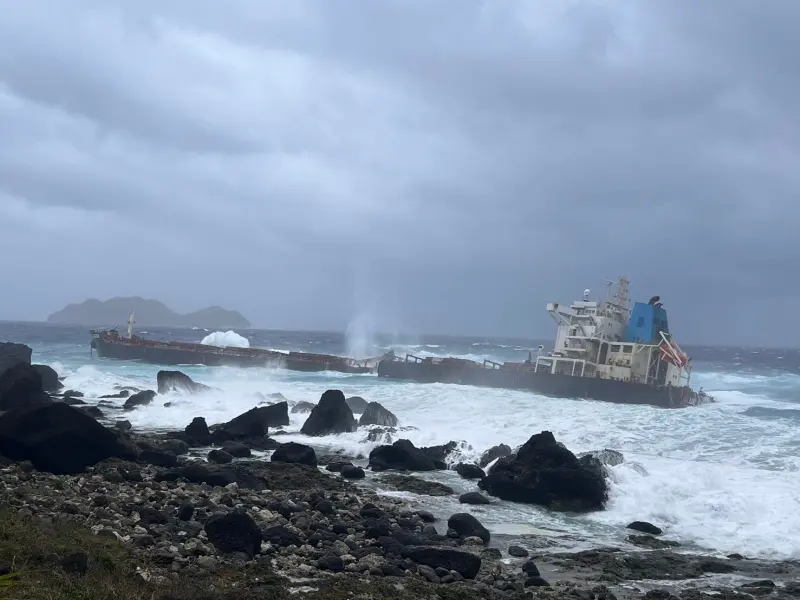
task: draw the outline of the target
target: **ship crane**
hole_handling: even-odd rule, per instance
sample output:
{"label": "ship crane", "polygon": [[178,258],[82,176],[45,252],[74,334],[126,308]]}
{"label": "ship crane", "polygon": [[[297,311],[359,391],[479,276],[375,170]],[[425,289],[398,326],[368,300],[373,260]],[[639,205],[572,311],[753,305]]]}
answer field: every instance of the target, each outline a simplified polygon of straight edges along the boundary
{"label": "ship crane", "polygon": [[134,311],[131,311],[128,322],[128,328],[127,335],[128,339],[132,339],[133,337],[134,326],[135,322],[134,315]]}

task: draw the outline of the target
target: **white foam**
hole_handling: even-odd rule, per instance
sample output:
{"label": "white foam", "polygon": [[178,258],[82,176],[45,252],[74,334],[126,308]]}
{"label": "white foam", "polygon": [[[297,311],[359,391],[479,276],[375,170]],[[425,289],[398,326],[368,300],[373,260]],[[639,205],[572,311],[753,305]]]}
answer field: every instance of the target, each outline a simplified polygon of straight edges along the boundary
{"label": "white foam", "polygon": [[[649,475],[644,475],[628,462],[613,468],[611,496],[607,511],[572,518],[528,506],[499,503],[478,516],[490,526],[494,523],[528,527],[532,525],[575,533],[588,531],[597,539],[624,538],[624,525],[633,520],[648,520],[666,529],[668,537],[725,552],[739,552],[749,556],[800,557],[800,436],[793,422],[758,419],[743,414],[743,407],[784,405],[761,396],[724,388],[723,378],[717,378],[716,404],[684,410],[669,410],[577,400],[551,399],[524,392],[439,384],[424,385],[380,380],[373,376],[296,373],[282,370],[191,367],[181,369],[194,379],[222,390],[190,397],[158,396],[153,404],[125,414],[136,428],[183,428],[194,416],[204,416],[210,424],[227,420],[260,403],[254,393],[281,392],[292,404],[299,401],[316,402],[324,389],[335,388],[379,402],[398,416],[402,425],[418,428],[400,434],[420,446],[464,440],[468,445],[462,451],[464,460],[477,460],[484,450],[501,442],[515,447],[539,431],[550,430],[574,452],[609,448],[622,451],[628,461],[641,464]],[[154,388],[158,367],[104,360],[66,373],[65,385],[91,396],[110,393],[114,384]],[[315,444],[365,456],[376,443],[366,443],[366,430],[316,439]],[[308,414],[290,414],[287,440],[308,441],[298,431]],[[465,484],[453,474],[439,475],[456,478],[448,485]]]}
{"label": "white foam", "polygon": [[231,330],[223,332],[221,331],[216,331],[204,337],[201,342],[203,344],[211,345],[219,347],[232,347],[249,348],[250,346],[248,339]]}

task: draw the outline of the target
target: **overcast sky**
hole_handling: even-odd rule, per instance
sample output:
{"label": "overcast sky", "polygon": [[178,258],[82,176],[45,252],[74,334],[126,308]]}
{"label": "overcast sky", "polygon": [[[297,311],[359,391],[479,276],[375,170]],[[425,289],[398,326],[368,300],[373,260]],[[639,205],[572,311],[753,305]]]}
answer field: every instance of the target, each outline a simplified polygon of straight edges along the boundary
{"label": "overcast sky", "polygon": [[699,2],[692,0],[335,0],[79,0],[0,3],[0,319],[39,320],[70,302],[124,295],[158,298],[180,313],[213,304],[239,310],[259,327],[337,330],[367,314],[382,331],[550,337],[554,326],[544,310],[546,302],[577,300],[586,286],[600,294],[605,280],[627,274],[638,300],[660,293],[679,341],[797,345],[800,247],[800,96],[798,0]]}

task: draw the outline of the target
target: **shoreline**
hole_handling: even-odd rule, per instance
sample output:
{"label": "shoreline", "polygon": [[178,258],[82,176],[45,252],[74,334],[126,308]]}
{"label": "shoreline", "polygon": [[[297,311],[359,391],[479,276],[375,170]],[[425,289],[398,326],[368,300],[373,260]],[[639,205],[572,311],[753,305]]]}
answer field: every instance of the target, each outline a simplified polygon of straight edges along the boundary
{"label": "shoreline", "polygon": [[[177,582],[180,587],[199,580],[221,598],[248,584],[263,591],[263,584],[248,578],[253,569],[274,582],[269,585],[274,593],[300,593],[311,598],[334,598],[336,590],[399,598],[431,594],[456,594],[463,598],[604,598],[665,600],[670,594],[684,598],[709,598],[713,595],[783,598],[800,596],[800,566],[795,562],[716,558],[667,550],[623,551],[599,548],[585,552],[536,553],[516,558],[474,537],[431,536],[429,526],[447,530],[448,515],[436,514],[402,500],[388,498],[350,483],[337,474],[304,465],[254,461],[222,466],[204,465],[210,473],[230,474],[236,481],[223,486],[170,478],[176,470],[109,458],[80,475],[53,475],[36,471],[29,463],[11,463],[0,470],[0,531],[7,531],[7,519],[31,529],[76,525],[123,554],[132,577],[161,587]],[[454,552],[479,558],[479,570],[468,578],[457,572],[473,569],[471,565],[442,570],[408,559],[409,549],[425,562],[425,552]],[[243,515],[260,529],[263,540],[249,554],[248,527],[228,524],[218,544],[228,545],[225,552],[210,541],[209,521],[222,515]],[[133,435],[132,440],[151,442],[156,438]],[[270,485],[269,489],[256,489],[258,478]],[[26,569],[20,571],[20,586],[26,581]],[[59,554],[56,561],[61,566],[66,557]],[[86,548],[72,550],[89,554]]]}

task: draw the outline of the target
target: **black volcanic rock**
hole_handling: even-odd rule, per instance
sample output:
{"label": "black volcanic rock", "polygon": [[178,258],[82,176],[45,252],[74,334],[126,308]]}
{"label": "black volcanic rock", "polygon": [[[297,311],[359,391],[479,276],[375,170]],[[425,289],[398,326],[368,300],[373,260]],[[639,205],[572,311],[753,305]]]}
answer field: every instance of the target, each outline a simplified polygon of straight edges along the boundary
{"label": "black volcanic rock", "polygon": [[459,536],[463,538],[470,537],[479,537],[484,543],[488,545],[490,541],[490,532],[480,523],[476,517],[468,513],[458,513],[451,516],[448,520],[448,527],[457,532]]}
{"label": "black volcanic rock", "polygon": [[396,440],[392,445],[384,445],[374,448],[370,453],[368,466],[374,471],[392,470],[405,471],[433,471],[437,468],[432,459],[424,452],[416,447],[407,439]]}
{"label": "black volcanic rock", "polygon": [[261,530],[252,518],[246,514],[234,512],[222,515],[214,515],[207,520],[204,527],[208,539],[220,553],[242,552],[251,558],[260,552],[262,539],[262,534]]}
{"label": "black volcanic rock", "polygon": [[42,387],[45,392],[56,392],[62,389],[63,385],[59,379],[58,373],[51,367],[47,365],[34,364],[32,368],[36,369],[40,376],[42,381]]}
{"label": "black volcanic rock", "polygon": [[51,403],[34,408],[10,411],[0,417],[0,454],[17,461],[28,460],[39,470],[60,474],[76,474],[105,459],[115,457],[135,460],[137,455],[135,449],[123,443],[116,433],[108,429],[80,410],[62,403]]}
{"label": "black volcanic rock", "polygon": [[359,426],[366,426],[371,425],[391,427],[396,427],[398,424],[398,418],[390,411],[377,402],[369,402],[359,420]]}
{"label": "black volcanic rock", "polygon": [[123,410],[132,410],[137,407],[150,404],[156,396],[156,392],[152,390],[143,390],[128,397],[123,406]]}
{"label": "black volcanic rock", "polygon": [[211,444],[211,435],[204,417],[194,417],[190,424],[184,430],[185,434],[194,444],[207,446]]}
{"label": "black volcanic rock", "polygon": [[0,377],[8,369],[20,363],[31,364],[32,350],[29,346],[22,344],[7,342],[0,342]]}
{"label": "black volcanic rock", "polygon": [[507,456],[512,453],[512,449],[507,444],[500,444],[490,448],[483,453],[479,462],[479,466],[484,468],[495,459]]}
{"label": "black volcanic rock", "polygon": [[25,408],[44,405],[51,402],[49,395],[44,392],[41,377],[38,370],[29,364],[22,361],[7,369],[0,377],[0,411]]}
{"label": "black volcanic rock", "polygon": [[322,394],[319,402],[313,409],[300,430],[302,434],[312,436],[320,436],[357,431],[357,423],[350,408],[346,402],[344,395],[341,390],[328,390]]}
{"label": "black volcanic rock", "polygon": [[485,475],[483,469],[477,465],[468,463],[458,463],[455,467],[455,471],[462,477],[466,479],[482,479]]}
{"label": "black volcanic rock", "polygon": [[221,443],[232,440],[239,440],[243,438],[256,438],[266,436],[270,427],[284,426],[289,424],[288,402],[284,401],[274,404],[255,407],[224,424],[215,426],[211,434],[215,443]]}
{"label": "black volcanic rock", "polygon": [[214,388],[194,381],[191,378],[180,371],[174,371],[160,370],[157,374],[157,394],[165,394],[174,391],[192,394],[200,393],[210,391]]}
{"label": "black volcanic rock", "polygon": [[278,446],[274,451],[271,457],[271,462],[278,462],[302,464],[315,467],[317,466],[316,453],[312,447],[294,442],[288,442]]}
{"label": "black volcanic rock", "polygon": [[608,493],[608,487],[601,464],[590,456],[580,459],[558,442],[550,431],[544,431],[531,437],[519,450],[517,454],[498,460],[488,475],[478,483],[480,488],[504,500],[541,505],[553,510],[575,512],[583,512],[603,509]]}
{"label": "black volcanic rock", "polygon": [[366,400],[359,396],[354,396],[346,398],[346,402],[348,406],[354,414],[361,414],[365,411],[368,404]]}

